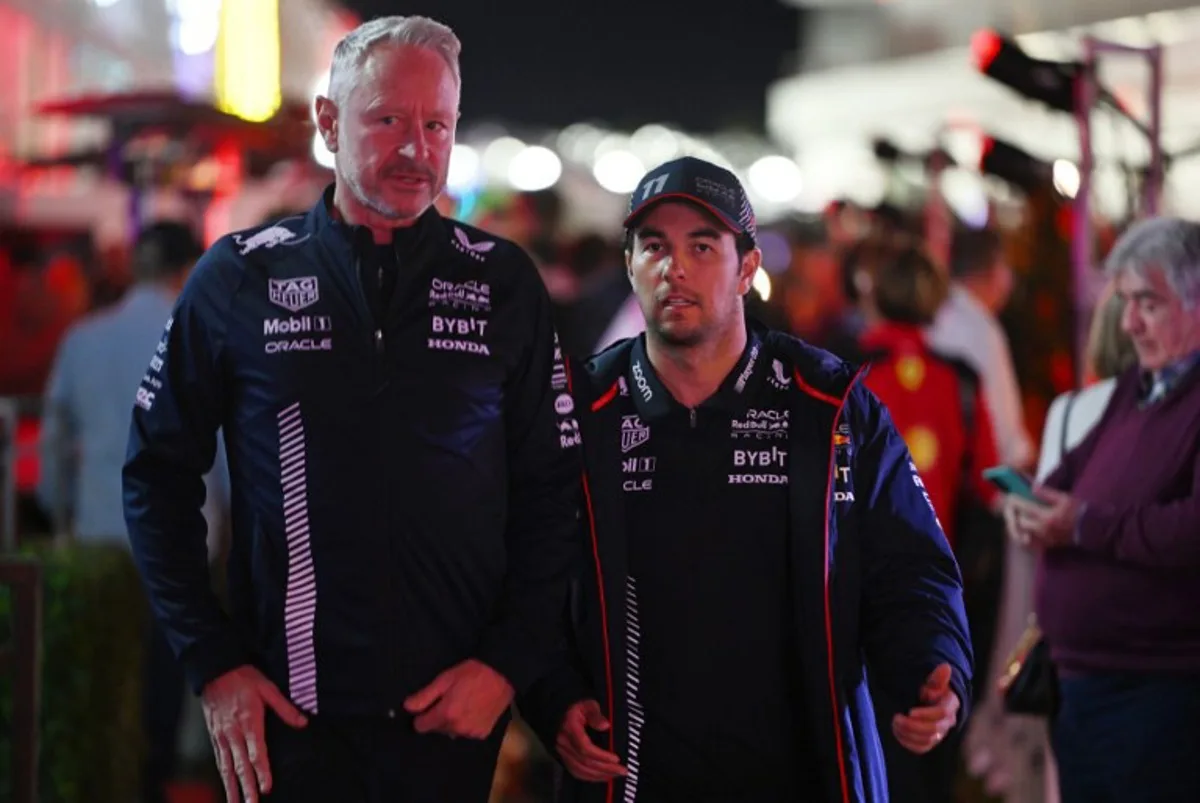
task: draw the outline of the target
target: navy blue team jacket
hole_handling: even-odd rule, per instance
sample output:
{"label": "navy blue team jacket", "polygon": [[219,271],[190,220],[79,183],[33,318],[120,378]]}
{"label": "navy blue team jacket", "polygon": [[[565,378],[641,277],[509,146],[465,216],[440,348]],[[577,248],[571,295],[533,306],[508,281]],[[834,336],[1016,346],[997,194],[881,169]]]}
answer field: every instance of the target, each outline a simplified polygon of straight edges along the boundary
{"label": "navy blue team jacket", "polygon": [[[890,728],[890,722],[877,723],[869,686],[886,692],[901,711],[915,706],[927,676],[942,662],[952,666],[952,686],[963,704],[958,722],[966,721],[973,659],[963,603],[961,574],[907,449],[881,402],[859,382],[861,371],[794,338],[758,328],[763,348],[751,357],[748,370],[762,372],[790,399],[786,422],[747,417],[737,432],[786,428],[797,636],[810,721],[808,733],[823,770],[824,794],[810,799],[827,803],[887,803],[886,771],[878,728]],[[573,644],[558,667],[517,701],[522,715],[550,747],[569,705],[584,698],[597,699],[613,728],[596,738],[621,757],[630,775],[607,784],[590,784],[564,776],[558,799],[564,803],[636,803],[641,705],[638,700],[639,628],[636,608],[627,604],[628,553],[623,516],[622,421],[615,398],[637,387],[638,372],[631,370],[632,340],[626,340],[570,371],[583,439],[586,522],[591,546],[566,608]]]}
{"label": "navy blue team jacket", "polygon": [[[331,218],[329,190],[309,213],[220,239],[201,259],[180,298],[136,396],[124,476],[125,511],[132,547],[156,614],[195,689],[244,662],[259,666],[301,708],[309,712],[396,715],[405,698],[461,659],[476,657],[504,674],[519,692],[544,672],[561,634],[560,611],[578,538],[578,441],[564,367],[552,327],[549,299],[529,257],[513,244],[428,210],[399,259],[397,286],[387,307],[376,314],[363,291],[376,250],[367,233]],[[219,428],[225,438],[231,479],[233,536],[228,568],[230,611],[222,612],[206,571],[202,475],[212,463]]]}

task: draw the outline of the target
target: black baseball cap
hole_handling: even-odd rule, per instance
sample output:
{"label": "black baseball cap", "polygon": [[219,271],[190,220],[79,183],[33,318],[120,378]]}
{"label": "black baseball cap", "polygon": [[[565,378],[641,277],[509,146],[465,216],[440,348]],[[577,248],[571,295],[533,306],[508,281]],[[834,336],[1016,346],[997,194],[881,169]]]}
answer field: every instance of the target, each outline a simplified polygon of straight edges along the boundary
{"label": "black baseball cap", "polygon": [[630,199],[629,210],[624,222],[625,229],[631,229],[645,212],[656,203],[672,199],[689,201],[705,209],[736,234],[746,236],[752,242],[756,242],[757,234],[755,215],[742,184],[732,172],[713,163],[691,156],[670,161],[648,172],[639,182]]}

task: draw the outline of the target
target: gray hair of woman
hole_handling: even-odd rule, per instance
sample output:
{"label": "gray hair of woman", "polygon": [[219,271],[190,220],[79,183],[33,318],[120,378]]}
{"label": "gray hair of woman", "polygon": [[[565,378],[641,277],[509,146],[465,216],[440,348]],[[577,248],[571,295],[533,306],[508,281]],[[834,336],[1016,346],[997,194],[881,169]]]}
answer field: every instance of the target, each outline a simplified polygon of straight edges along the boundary
{"label": "gray hair of woman", "polygon": [[1123,330],[1121,324],[1124,302],[1110,284],[1104,296],[1094,310],[1089,333],[1087,356],[1089,366],[1097,379],[1107,379],[1121,374],[1137,363],[1137,355],[1131,340]]}

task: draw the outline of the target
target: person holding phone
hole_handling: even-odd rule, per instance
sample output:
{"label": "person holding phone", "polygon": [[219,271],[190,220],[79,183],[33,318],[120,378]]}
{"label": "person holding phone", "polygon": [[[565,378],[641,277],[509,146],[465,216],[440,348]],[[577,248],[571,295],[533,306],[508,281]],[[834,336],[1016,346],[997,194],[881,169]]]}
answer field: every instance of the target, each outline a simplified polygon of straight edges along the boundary
{"label": "person holding phone", "polygon": [[1122,803],[1133,800],[1179,803],[1194,801],[1200,780],[1200,638],[1200,529],[1200,227],[1196,223],[1172,218],[1140,220],[1122,235],[1107,258],[1106,269],[1123,304],[1121,327],[1131,337],[1139,364],[1120,375],[1100,422],[1034,490],[1036,502],[1010,493],[1004,513],[1011,538],[1038,551],[1039,567],[1035,601],[1037,617],[1060,675],[1060,707],[1051,731],[1063,803]]}

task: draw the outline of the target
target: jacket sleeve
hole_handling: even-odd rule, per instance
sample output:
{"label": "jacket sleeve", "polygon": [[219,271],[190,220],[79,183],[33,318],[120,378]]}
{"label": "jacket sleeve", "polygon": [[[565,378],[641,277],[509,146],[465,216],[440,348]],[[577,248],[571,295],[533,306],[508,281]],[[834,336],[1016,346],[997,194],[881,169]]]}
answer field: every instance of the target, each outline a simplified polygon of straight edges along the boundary
{"label": "jacket sleeve", "polygon": [[508,561],[504,592],[495,616],[484,636],[477,657],[506,677],[519,694],[550,668],[562,637],[561,612],[578,549],[579,439],[573,401],[567,386],[566,368],[552,323],[549,298],[528,257],[522,256],[529,279],[523,286],[531,329],[523,360],[505,392],[508,448],[509,508],[506,535]]}
{"label": "jacket sleeve", "polygon": [[[525,693],[517,698],[517,707],[520,714],[552,755],[556,754],[554,747],[558,732],[568,709],[577,702],[589,699],[601,700],[588,681],[581,665],[582,659],[577,639],[578,623],[572,613],[573,605],[568,602],[562,606],[565,624],[562,648],[556,653],[551,669],[534,682]],[[571,582],[571,598],[577,601],[582,593],[580,577]]]}
{"label": "jacket sleeve", "polygon": [[220,607],[211,586],[207,558],[207,527],[202,512],[206,492],[203,477],[213,465],[225,399],[225,380],[219,365],[227,311],[235,290],[232,257],[218,244],[202,258],[179,298],[136,394],[123,475],[124,509],[133,555],[146,585],[154,614],[165,630],[168,641],[181,660],[190,685],[198,694],[209,681],[249,661],[247,653]]}
{"label": "jacket sleeve", "polygon": [[856,414],[859,452],[855,459],[856,487],[864,489],[863,535],[863,639],[868,667],[874,680],[894,702],[906,708],[919,704],[919,692],[930,672],[944,662],[952,668],[951,684],[962,706],[957,722],[965,723],[971,697],[972,651],[963,601],[961,573],[914,464],[885,407],[867,389],[855,389],[849,403]]}
{"label": "jacket sleeve", "polygon": [[1200,539],[1197,535],[1197,524],[1200,520],[1200,449],[1195,449],[1190,474],[1192,482],[1187,495],[1182,498],[1146,505],[1126,506],[1110,503],[1087,504],[1078,524],[1078,546],[1085,551],[1124,563],[1153,568],[1200,568]]}

